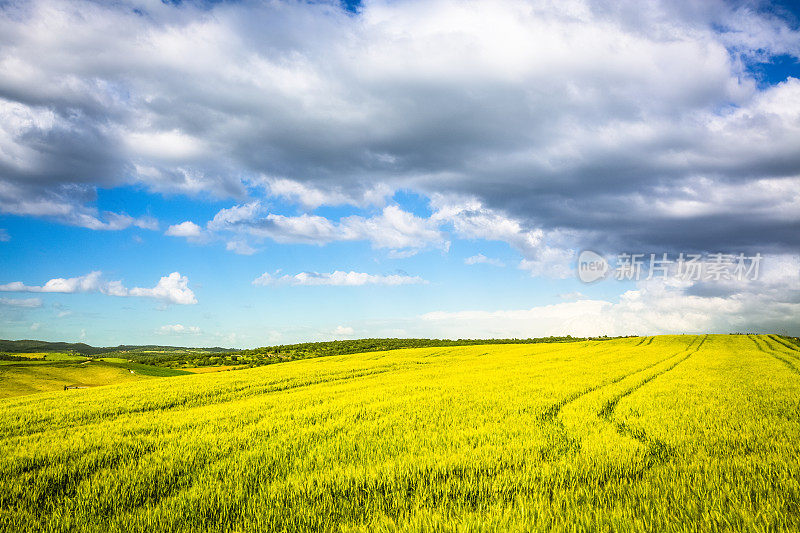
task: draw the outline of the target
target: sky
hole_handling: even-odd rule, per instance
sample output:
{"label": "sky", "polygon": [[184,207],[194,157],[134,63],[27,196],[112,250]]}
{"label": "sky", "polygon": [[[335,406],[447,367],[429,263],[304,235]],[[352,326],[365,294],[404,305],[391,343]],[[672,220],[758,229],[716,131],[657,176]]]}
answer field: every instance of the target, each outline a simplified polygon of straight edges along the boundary
{"label": "sky", "polygon": [[[374,337],[476,338],[722,332],[773,332],[800,335],[800,11],[789,1],[418,0],[206,2],[32,0],[0,3],[0,338],[119,344],[249,347],[305,341]],[[588,283],[580,274],[586,250],[608,267],[605,277]],[[750,266],[747,276],[719,275],[719,265],[737,262]],[[700,263],[702,276],[686,276],[681,257]],[[621,269],[628,260],[638,264],[635,277]]]}

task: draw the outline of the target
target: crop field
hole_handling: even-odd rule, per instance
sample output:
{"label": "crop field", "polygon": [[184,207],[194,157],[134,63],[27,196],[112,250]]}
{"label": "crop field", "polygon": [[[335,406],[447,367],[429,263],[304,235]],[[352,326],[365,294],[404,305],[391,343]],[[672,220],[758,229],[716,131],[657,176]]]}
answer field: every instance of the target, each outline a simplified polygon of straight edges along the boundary
{"label": "crop field", "polygon": [[0,361],[0,399],[40,392],[55,391],[65,391],[64,387],[73,387],[84,388],[138,381],[152,377],[163,377],[187,374],[189,372],[134,363],[121,359],[107,358],[103,360],[89,360],[85,357],[68,354],[48,353],[38,357],[27,357],[31,355],[36,356],[40,354],[25,354],[26,361]]}
{"label": "crop field", "polygon": [[800,347],[781,337],[763,335],[685,335],[548,344],[429,347],[307,359],[245,370],[136,380],[104,387],[33,394],[0,400],[0,529],[6,531],[506,531],[645,530],[650,531],[799,530],[800,514]]}

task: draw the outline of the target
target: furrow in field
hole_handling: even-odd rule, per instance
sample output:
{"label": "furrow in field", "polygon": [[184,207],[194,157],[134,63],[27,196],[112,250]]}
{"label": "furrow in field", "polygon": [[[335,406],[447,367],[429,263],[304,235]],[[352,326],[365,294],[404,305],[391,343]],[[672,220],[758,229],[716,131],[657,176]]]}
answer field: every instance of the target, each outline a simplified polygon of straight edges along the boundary
{"label": "furrow in field", "polygon": [[[13,507],[23,502],[25,506],[44,510],[56,500],[75,498],[85,483],[96,484],[96,480],[105,481],[126,478],[125,472],[140,471],[149,464],[161,464],[158,476],[163,476],[167,464],[172,460],[175,467],[170,470],[168,488],[159,488],[163,483],[157,483],[148,492],[144,499],[129,501],[121,507],[132,505],[132,509],[151,504],[191,486],[196,475],[229,455],[213,451],[202,454],[200,448],[195,448],[191,462],[186,465],[174,461],[172,457],[166,455],[159,460],[153,460],[158,456],[163,454],[163,450],[145,447],[133,453],[116,453],[71,472],[63,471],[47,474],[48,463],[34,462],[27,470],[31,485],[35,485],[49,495],[49,498],[39,498],[34,494],[23,493],[0,498],[0,508]],[[342,377],[274,388],[270,388],[267,392],[280,392],[312,385],[368,376],[388,371],[382,368],[380,372],[366,372],[352,374],[346,378]],[[98,504],[94,502],[84,502],[88,504],[97,504],[97,512],[103,514],[120,507],[120,502],[110,502]],[[82,452],[72,454],[69,461],[61,464],[74,464],[82,459],[83,455],[91,453],[91,447]],[[175,433],[176,442],[181,436],[179,431]],[[118,419],[118,423],[125,424],[124,419]],[[85,425],[96,424],[95,420]],[[48,476],[41,480],[42,473]],[[208,450],[215,450],[209,446]]]}
{"label": "furrow in field", "polygon": [[606,460],[601,458],[622,454],[628,457],[627,469],[629,474],[637,476],[654,464],[654,457],[664,460],[669,454],[665,444],[648,438],[645,434],[635,435],[616,426],[612,418],[614,409],[621,399],[631,394],[656,378],[670,371],[700,350],[707,337],[695,336],[686,347],[653,365],[641,372],[633,373],[609,387],[603,388],[583,397],[562,411],[559,420],[569,436],[580,443],[580,452],[588,458],[593,457],[597,460]]}
{"label": "furrow in field", "polygon": [[791,350],[795,351],[800,352],[800,346],[797,345],[783,339],[779,336],[771,333],[768,337],[783,345]]}
{"label": "furrow in field", "polygon": [[[117,449],[114,453],[95,459],[84,459],[94,453],[95,447],[90,447],[67,451],[68,459],[61,460],[58,464],[74,466],[74,470],[69,471],[61,470],[50,472],[55,463],[32,458],[18,466],[11,466],[6,473],[19,480],[20,492],[15,494],[7,493],[0,497],[0,508],[13,507],[22,501],[30,500],[25,506],[36,508],[39,504],[46,505],[54,498],[74,498],[82,483],[90,479],[114,479],[120,477],[113,472],[120,472],[120,468],[127,470],[138,464],[146,464],[148,456],[153,456],[159,451],[149,446],[139,446],[135,453],[122,453],[124,449]],[[338,376],[334,379],[319,380],[301,385],[272,388],[268,392],[278,392],[316,384],[338,381],[347,378]],[[172,480],[178,488],[187,484],[192,485],[189,481],[191,472],[187,470]],[[33,486],[37,487],[38,494],[42,490],[52,497],[46,499],[42,499],[27,491]],[[349,379],[368,376],[388,371],[382,368],[380,372],[367,372],[351,374]],[[122,416],[116,419],[118,424],[125,424],[129,416]],[[92,419],[81,426],[91,426],[99,422]],[[193,468],[202,467],[207,461],[195,464]],[[163,492],[157,499],[169,495]],[[142,413],[126,413],[126,415],[136,415]]]}
{"label": "furrow in field", "polygon": [[600,383],[594,386],[576,392],[566,397],[561,401],[551,406],[540,415],[540,419],[545,422],[555,420],[563,407],[591,393],[619,382],[631,376],[648,370],[660,364],[669,359],[673,358],[677,354],[672,354],[655,362],[627,373],[618,376]]}
{"label": "furrow in field", "polygon": [[762,339],[760,341],[756,336],[748,335],[748,336],[754,343],[760,351],[782,362],[791,370],[795,373],[800,374],[800,370],[793,362],[779,354]]}
{"label": "furrow in field", "polygon": [[[669,366],[655,373],[650,375],[621,394],[608,401],[598,413],[598,416],[610,420],[614,409],[621,399],[631,394],[654,379],[672,370],[678,365],[686,360],[699,350],[709,335],[706,335],[694,349],[690,348],[697,338],[693,340],[684,351],[692,350],[683,357]],[[684,352],[679,352],[670,357],[674,357]]]}
{"label": "furrow in field", "polygon": [[650,468],[660,463],[666,462],[675,453],[670,445],[660,439],[646,435],[644,431],[627,426],[624,422],[618,422],[614,420],[613,415],[614,410],[620,401],[656,378],[669,372],[699,351],[709,336],[705,335],[696,347],[690,348],[694,342],[694,339],[687,348],[691,351],[668,367],[650,376],[634,387],[617,397],[611,400],[598,412],[598,416],[605,419],[614,426],[615,431],[621,435],[637,440],[647,447],[646,468]]}
{"label": "furrow in field", "polygon": [[[150,412],[159,412],[208,405],[225,403],[240,398],[285,391],[314,385],[327,382],[353,379],[391,371],[400,368],[401,365],[393,364],[356,371],[343,371],[300,380],[291,377],[265,383],[262,381],[255,384],[251,382],[239,385],[229,385],[223,389],[213,390],[199,394],[188,394],[171,399],[144,403],[137,406],[124,405],[116,409],[100,410],[96,409],[69,413],[59,420],[52,414],[48,412],[35,421],[26,421],[25,425],[15,423],[5,427],[0,426],[0,430],[4,431],[6,438],[20,436],[30,437],[51,430],[54,425],[64,429],[68,428],[73,429],[95,423],[100,419],[112,417],[122,417]],[[91,392],[95,392],[103,387],[95,387]]]}
{"label": "furrow in field", "polygon": [[[778,350],[782,350],[782,353],[797,359],[800,359],[800,347],[787,342],[776,335],[768,335],[763,338],[766,344],[772,348]],[[776,344],[778,346],[773,346],[770,341]]]}

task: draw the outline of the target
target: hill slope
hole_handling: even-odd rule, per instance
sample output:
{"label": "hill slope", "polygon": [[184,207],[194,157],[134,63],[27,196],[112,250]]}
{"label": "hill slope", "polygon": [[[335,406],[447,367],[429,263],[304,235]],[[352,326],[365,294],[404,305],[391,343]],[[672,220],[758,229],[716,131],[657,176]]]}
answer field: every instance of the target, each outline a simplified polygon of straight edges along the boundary
{"label": "hill slope", "polygon": [[64,387],[73,387],[84,388],[138,381],[150,377],[168,377],[189,374],[184,371],[157,367],[124,361],[112,362],[86,359],[74,356],[62,356],[62,354],[48,354],[46,358],[15,361],[0,361],[0,398],[4,398],[49,391],[65,391]]}
{"label": "hill slope", "polygon": [[711,336],[650,337],[574,343],[423,348],[317,358],[235,372],[172,377],[93,389],[32,395],[0,402],[0,530],[152,531],[443,530],[565,531],[579,529],[632,530],[798,529],[800,520],[800,350],[775,336]]}
{"label": "hill slope", "polygon": [[121,345],[114,347],[96,347],[83,343],[52,342],[36,340],[6,340],[0,339],[0,352],[15,353],[58,352],[73,352],[86,355],[95,355],[116,352],[141,351],[187,351],[192,352],[196,351],[213,353],[234,351],[228,348],[213,347],[209,348],[193,348],[153,345]]}

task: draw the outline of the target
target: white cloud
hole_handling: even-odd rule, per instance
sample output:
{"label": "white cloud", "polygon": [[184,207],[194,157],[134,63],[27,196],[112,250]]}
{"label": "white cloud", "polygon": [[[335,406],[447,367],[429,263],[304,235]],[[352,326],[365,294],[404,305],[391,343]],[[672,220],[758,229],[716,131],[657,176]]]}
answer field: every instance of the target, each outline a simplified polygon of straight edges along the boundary
{"label": "white cloud", "polygon": [[527,271],[533,276],[543,276],[562,279],[567,278],[573,275],[571,263],[575,257],[575,252],[571,249],[562,249],[545,246],[538,250],[533,259],[524,259],[520,261],[519,268]]}
{"label": "white cloud", "polygon": [[356,215],[345,217],[336,222],[320,216],[305,214],[297,216],[289,216],[267,213],[258,201],[221,210],[208,224],[209,229],[216,232],[227,231],[262,239],[267,238],[280,243],[300,243],[322,245],[333,242],[354,241],[369,241],[374,248],[388,248],[393,250],[408,249],[417,250],[433,246],[445,247],[447,243],[434,220],[418,217],[395,206],[386,206],[379,215],[368,217]]}
{"label": "white cloud", "polygon": [[570,334],[576,336],[709,332],[786,331],[798,334],[800,322],[800,258],[793,256],[771,256],[764,260],[764,275],[757,281],[727,282],[691,282],[671,278],[639,282],[637,288],[623,293],[617,302],[588,299],[577,293],[564,296],[577,301],[523,309],[487,311],[483,310],[469,310],[457,312],[431,312],[421,316],[422,321],[432,326],[436,334],[451,337],[533,337]]}
{"label": "white cloud", "polygon": [[198,157],[207,149],[202,140],[174,129],[170,131],[142,131],[126,133],[124,141],[133,158],[144,158],[162,161],[178,162]]}
{"label": "white cloud", "polygon": [[506,216],[494,210],[484,207],[478,200],[454,201],[436,194],[432,202],[436,209],[431,219],[443,224],[451,224],[456,234],[462,238],[504,241],[525,255],[533,254],[541,244],[544,236],[542,229],[525,229],[520,221]]}
{"label": "white cloud", "polygon": [[[30,192],[28,184],[19,185],[0,179],[0,212],[14,215],[50,218],[66,224],[101,231],[117,231],[134,227],[150,230],[158,230],[158,220],[149,216],[134,217],[124,213],[106,212],[100,213],[97,209],[80,204],[93,194],[85,185],[65,187],[55,191],[48,191],[44,194]],[[2,126],[2,116],[0,116],[0,126]]]}
{"label": "white cloud", "polygon": [[258,219],[264,211],[259,200],[245,204],[237,205],[230,208],[221,209],[208,224],[208,229],[216,231],[230,229],[238,227],[239,225],[252,223]]}
{"label": "white cloud", "polygon": [[423,279],[417,276],[410,276],[403,274],[380,275],[356,272],[335,271],[331,273],[303,272],[293,275],[273,276],[266,272],[253,281],[253,285],[265,286],[272,285],[313,286],[320,286],[324,285],[335,286],[392,285],[390,286],[427,283]]}
{"label": "white cloud", "polygon": [[251,255],[257,252],[258,250],[250,245],[245,241],[241,239],[234,239],[226,243],[226,249],[235,253],[239,255]]}
{"label": "white cloud", "polygon": [[[775,189],[790,189],[800,172],[795,150],[799,139],[796,104],[800,93],[797,80],[760,90],[755,74],[746,67],[784,54],[800,55],[800,40],[792,24],[748,3],[650,1],[644,10],[636,2],[528,2],[524,0],[364,2],[357,17],[327,2],[185,5],[179,8],[148,1],[135,10],[118,3],[40,0],[0,11],[0,45],[8,51],[1,64],[3,99],[0,100],[0,210],[104,230],[135,226],[155,228],[155,220],[100,213],[92,205],[98,188],[137,184],[158,192],[209,194],[246,202],[248,190],[263,186],[272,194],[312,209],[320,205],[383,205],[388,192],[401,189],[479,198],[481,210],[453,223],[456,233],[513,242],[529,262],[552,230],[573,230],[585,241],[600,229],[625,241],[688,239],[662,230],[676,219],[695,222],[710,211],[744,228],[739,205],[727,206],[722,195],[704,200],[699,180],[707,180],[711,189],[746,189],[756,196],[778,198]],[[797,246],[790,223],[794,200],[774,212],[743,202],[759,214],[755,236],[769,233],[776,246]],[[320,242],[329,229],[322,220],[273,220],[272,233],[286,242]],[[622,204],[634,215],[653,215],[632,228],[616,215]],[[630,211],[629,198],[660,199],[651,210]],[[715,232],[694,224],[696,239],[708,244]],[[398,246],[391,230],[386,240],[371,240],[376,247]]]}
{"label": "white cloud", "polygon": [[[410,257],[427,248],[438,248],[446,252],[451,244],[442,228],[450,227],[458,237],[466,239],[481,239],[505,242],[525,256],[519,267],[536,276],[567,277],[571,274],[570,264],[575,252],[567,246],[570,236],[563,232],[545,232],[540,229],[525,229],[521,221],[484,207],[476,200],[453,200],[435,194],[431,202],[435,212],[427,218],[417,216],[394,205],[384,207],[380,214],[370,217],[354,215],[335,221],[316,215],[287,216],[268,213],[259,201],[220,210],[207,225],[211,232],[232,232],[240,237],[228,242],[226,249],[247,255],[256,252],[243,238],[270,239],[280,243],[300,243],[321,245],[346,241],[368,241],[374,248],[389,249],[388,257],[394,259]],[[504,266],[503,262],[480,255],[467,259],[467,264],[481,263]],[[201,231],[200,227],[193,224],[185,232],[195,236]]]}
{"label": "white cloud", "polygon": [[105,289],[106,285],[101,279],[101,272],[95,271],[86,275],[72,278],[55,278],[48,281],[42,286],[28,286],[19,281],[6,284],[0,286],[0,291],[9,292],[26,292],[59,293],[94,292],[100,292]]}
{"label": "white cloud", "polygon": [[74,214],[75,225],[95,230],[103,230],[114,231],[126,229],[130,227],[136,227],[141,229],[154,230],[158,230],[158,222],[155,218],[147,216],[137,217],[133,217],[123,213],[105,212],[106,221],[103,221],[89,214],[81,213]]}
{"label": "white cloud", "polygon": [[12,239],[11,238],[7,230],[0,228],[0,242],[8,242]]}
{"label": "white cloud", "polygon": [[488,257],[482,254],[478,254],[473,256],[469,257],[464,260],[464,263],[468,265],[485,264],[500,267],[506,266],[500,259]]}
{"label": "white cloud", "polygon": [[[520,220],[483,206],[477,199],[461,200],[435,195],[431,203],[437,208],[431,218],[444,224],[450,224],[457,235],[466,239],[480,239],[505,242],[522,254],[524,258],[520,263],[519,268],[529,271],[532,276],[541,276],[564,278],[570,275],[570,264],[575,254],[573,249],[568,247],[569,235],[564,232],[553,231],[547,233],[537,228],[526,228]],[[467,264],[484,263],[491,264],[480,255],[468,259],[475,261]]]}
{"label": "white cloud", "polygon": [[188,288],[188,278],[182,275],[178,272],[173,272],[167,276],[161,277],[156,286],[152,288],[134,288],[130,289],[129,294],[135,296],[149,297],[159,299],[167,303],[184,304],[196,304],[197,300],[192,290]]}
{"label": "white cloud", "polygon": [[[643,8],[636,0],[547,2],[512,0],[364,2],[358,16],[349,16],[330,2],[223,3],[212,6],[144,2],[134,11],[129,4],[66,0],[39,0],[0,7],[0,169],[0,213],[41,217],[92,229],[157,228],[155,219],[97,210],[97,189],[134,185],[153,191],[231,198],[240,205],[219,212],[207,229],[232,234],[223,236],[231,252],[249,253],[248,239],[310,244],[363,240],[395,257],[430,248],[447,249],[449,229],[459,238],[506,241],[523,255],[519,267],[534,275],[567,276],[573,250],[729,249],[794,251],[798,248],[800,81],[793,78],[763,88],[750,66],[784,54],[800,57],[800,38],[796,26],[751,2],[652,0]],[[272,194],[311,209],[320,205],[384,206],[384,191],[407,190],[425,195],[471,200],[437,204],[431,219],[388,207],[376,215],[333,220],[310,214],[291,216],[269,213],[247,195],[262,186]],[[108,284],[107,292],[124,295],[125,287]]]}
{"label": "white cloud", "polygon": [[202,333],[201,332],[200,328],[196,326],[185,326],[181,324],[176,324],[172,325],[164,325],[159,328],[156,333],[164,335],[186,334],[190,334],[194,335]]}
{"label": "white cloud", "polygon": [[4,305],[13,307],[32,308],[37,308],[42,307],[42,302],[41,298],[9,299],[11,298],[0,298],[0,305]]}
{"label": "white cloud", "polygon": [[355,331],[353,327],[338,325],[332,333],[336,336],[341,336],[348,337],[354,335]]}
{"label": "white cloud", "polygon": [[282,178],[265,178],[264,182],[270,194],[287,199],[310,209],[314,209],[320,206],[354,205],[358,206],[381,205],[385,203],[386,197],[391,195],[394,191],[386,184],[372,184],[367,189],[351,192],[347,192],[338,187],[324,189],[294,180]]}
{"label": "white cloud", "polygon": [[191,221],[185,221],[178,224],[172,225],[165,231],[165,235],[170,236],[184,238],[189,242],[199,244],[205,244],[210,242],[215,239],[213,233],[205,229]]}
{"label": "white cloud", "polygon": [[100,271],[95,271],[85,275],[72,278],[55,278],[48,281],[43,286],[31,286],[19,281],[0,285],[0,291],[5,292],[63,293],[100,293],[112,296],[136,296],[153,298],[161,300],[166,303],[185,304],[198,303],[192,290],[188,288],[188,279],[176,272],[161,278],[156,286],[152,288],[144,288],[136,287],[129,289],[123,286],[122,281],[104,281]]}
{"label": "white cloud", "polygon": [[348,217],[342,220],[340,224],[345,234],[349,236],[349,240],[356,240],[361,239],[368,240],[377,248],[403,249],[408,248],[417,249],[432,246],[444,247],[446,242],[434,221],[418,217],[395,206],[386,206],[380,215],[370,218],[355,216]]}
{"label": "white cloud", "polygon": [[186,221],[178,224],[169,226],[164,235],[172,236],[190,238],[200,238],[203,234],[203,229],[192,221]]}

